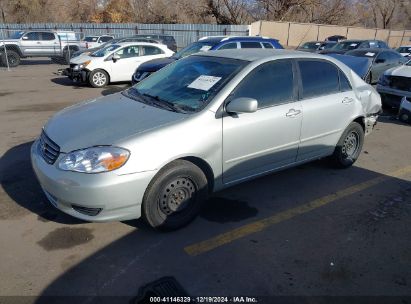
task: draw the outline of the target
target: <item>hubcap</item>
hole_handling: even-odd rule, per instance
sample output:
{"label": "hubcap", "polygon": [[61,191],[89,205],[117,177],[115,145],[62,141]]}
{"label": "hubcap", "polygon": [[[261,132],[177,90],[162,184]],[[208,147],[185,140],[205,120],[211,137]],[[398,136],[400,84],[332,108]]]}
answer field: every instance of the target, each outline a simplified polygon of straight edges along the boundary
{"label": "hubcap", "polygon": [[179,177],[168,184],[164,189],[160,196],[159,205],[160,209],[164,214],[169,215],[175,213],[180,212],[188,207],[195,196],[196,187],[194,183],[188,178],[183,177]]}
{"label": "hubcap", "polygon": [[93,75],[93,83],[97,85],[97,86],[101,86],[105,84],[106,80],[106,76],[102,73],[100,72],[98,72]]}
{"label": "hubcap", "polygon": [[342,149],[343,154],[347,157],[351,157],[354,156],[357,152],[359,144],[359,136],[357,132],[353,131],[349,133],[344,141],[344,143]]}

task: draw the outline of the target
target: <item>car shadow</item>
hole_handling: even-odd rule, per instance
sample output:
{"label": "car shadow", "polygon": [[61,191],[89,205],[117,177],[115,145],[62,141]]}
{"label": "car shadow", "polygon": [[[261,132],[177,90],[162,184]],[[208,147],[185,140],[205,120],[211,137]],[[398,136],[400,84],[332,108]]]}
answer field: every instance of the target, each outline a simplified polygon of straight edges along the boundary
{"label": "car shadow", "polygon": [[[371,229],[352,225],[362,214],[356,214],[357,210],[348,210],[349,206],[365,203],[361,193],[358,198],[350,198],[337,209],[326,212],[330,218],[323,218],[323,213],[306,222],[298,216],[295,223],[281,227],[277,226],[268,232],[236,240],[237,246],[232,245],[218,249],[218,254],[205,254],[200,257],[189,256],[184,250],[186,246],[235,229],[250,222],[269,217],[284,210],[303,203],[294,197],[297,191],[305,194],[304,201],[309,201],[313,196],[317,198],[370,179],[385,177],[389,186],[401,183],[411,191],[411,183],[397,178],[385,176],[376,172],[356,167],[345,170],[326,169],[324,162],[316,162],[285,171],[269,175],[217,193],[211,207],[206,207],[201,214],[200,218],[181,230],[164,233],[153,231],[140,221],[125,222],[138,228],[111,243],[68,269],[44,289],[37,303],[61,303],[68,296],[75,296],[80,303],[104,303],[105,297],[116,295],[108,298],[110,303],[127,303],[136,296],[139,287],[165,276],[174,276],[191,296],[202,295],[231,294],[278,295],[278,285],[271,283],[283,280],[284,274],[291,276],[287,267],[292,267],[291,262],[287,265],[281,264],[285,261],[296,261],[294,275],[311,275],[317,290],[299,289],[300,294],[317,294],[332,295],[332,289],[322,289],[322,278],[316,276],[317,272],[307,273],[307,267],[301,267],[300,261],[310,261],[311,265],[320,265],[327,256],[327,248],[335,255],[336,243],[347,246],[347,236],[354,232],[358,238],[352,246],[364,246],[362,231],[357,233],[357,229]],[[346,215],[347,234],[337,235],[330,231],[322,231],[343,209]],[[323,247],[310,251],[303,240],[310,229],[317,235]],[[360,279],[357,274],[351,280],[360,282],[356,285],[361,292],[372,294],[373,287]],[[246,216],[242,217],[235,209],[247,201]],[[301,240],[293,239],[294,244],[290,247],[284,245],[284,239],[291,237],[290,233]],[[332,281],[333,286],[344,288],[345,281]],[[271,263],[279,269],[269,269],[267,263]],[[297,231],[295,235],[291,232],[292,228]],[[173,295],[173,291],[169,291],[168,297]],[[233,216],[224,210],[230,210]],[[322,184],[327,186],[317,187]]]}
{"label": "car shadow", "polygon": [[51,81],[52,82],[59,85],[65,86],[69,86],[75,89],[90,88],[90,87],[88,84],[79,82],[74,82],[70,79],[67,77],[54,77],[56,78],[52,78]]}
{"label": "car shadow", "polygon": [[0,184],[11,200],[4,200],[0,208],[0,219],[18,218],[31,213],[37,214],[39,221],[51,221],[64,224],[78,224],[84,222],[67,215],[53,207],[48,201],[43,192],[36,178],[30,162],[30,148],[34,142],[28,142],[16,146],[7,151],[0,159]]}

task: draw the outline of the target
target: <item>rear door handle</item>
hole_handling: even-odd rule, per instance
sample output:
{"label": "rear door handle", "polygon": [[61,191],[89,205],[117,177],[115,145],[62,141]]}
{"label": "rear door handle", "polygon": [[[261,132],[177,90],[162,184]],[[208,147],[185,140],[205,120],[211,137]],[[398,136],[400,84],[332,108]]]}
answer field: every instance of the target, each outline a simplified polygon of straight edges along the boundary
{"label": "rear door handle", "polygon": [[342,103],[347,104],[352,103],[354,101],[353,98],[345,97],[342,101]]}
{"label": "rear door handle", "polygon": [[294,117],[300,114],[301,112],[300,110],[296,110],[292,108],[292,110],[291,108],[287,114],[286,112],[286,116],[289,117]]}

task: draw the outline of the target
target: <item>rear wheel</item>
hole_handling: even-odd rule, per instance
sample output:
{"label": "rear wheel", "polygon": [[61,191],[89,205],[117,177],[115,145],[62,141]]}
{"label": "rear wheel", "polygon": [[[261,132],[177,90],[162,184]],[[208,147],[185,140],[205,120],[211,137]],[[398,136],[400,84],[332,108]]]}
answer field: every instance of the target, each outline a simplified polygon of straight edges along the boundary
{"label": "rear wheel", "polygon": [[148,224],[154,228],[164,230],[174,230],[186,225],[194,219],[199,212],[203,203],[208,197],[208,183],[206,177],[201,169],[188,161],[179,160],[171,163],[161,170],[149,185],[144,195],[142,209],[143,217]]}
{"label": "rear wheel", "polygon": [[[16,52],[12,50],[7,50],[5,53],[4,51],[1,57],[1,61],[2,65],[12,67],[17,67],[20,63],[20,55]],[[7,59],[6,56],[6,52],[7,54]]]}
{"label": "rear wheel", "polygon": [[90,85],[96,88],[100,88],[106,86],[109,82],[109,77],[107,73],[105,71],[101,70],[95,70],[91,72],[90,71],[89,77],[88,77]]}
{"label": "rear wheel", "polygon": [[340,139],[335,149],[332,159],[335,165],[340,168],[347,168],[353,165],[360,155],[364,140],[364,131],[361,125],[356,122],[352,122],[346,129]]}

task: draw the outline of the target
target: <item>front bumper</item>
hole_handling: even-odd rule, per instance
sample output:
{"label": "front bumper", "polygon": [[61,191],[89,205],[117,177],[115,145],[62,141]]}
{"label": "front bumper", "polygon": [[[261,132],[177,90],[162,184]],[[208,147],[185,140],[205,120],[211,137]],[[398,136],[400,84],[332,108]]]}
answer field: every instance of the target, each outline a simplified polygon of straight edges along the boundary
{"label": "front bumper", "polygon": [[62,74],[69,77],[72,80],[76,82],[86,82],[88,77],[88,71],[84,69],[76,70],[75,70],[72,68],[66,68],[63,72]]}
{"label": "front bumper", "polygon": [[[59,170],[56,165],[63,155],[60,155],[56,162],[51,165],[45,162],[39,151],[38,139],[32,144],[31,153],[31,160],[33,168],[41,186],[52,205],[64,212],[77,218],[88,221],[100,222],[111,221],[120,221],[138,218],[141,216],[141,206],[144,193],[149,183],[157,171],[152,171],[123,175],[118,175],[113,172],[100,173],[96,174],[89,174]],[[96,211],[97,215],[90,215],[90,210]]]}
{"label": "front bumper", "polygon": [[411,91],[407,91],[395,89],[388,86],[384,86],[380,84],[378,84],[376,88],[377,91],[381,96],[383,104],[393,107],[398,108],[400,105],[401,101],[403,97],[411,97]]}

